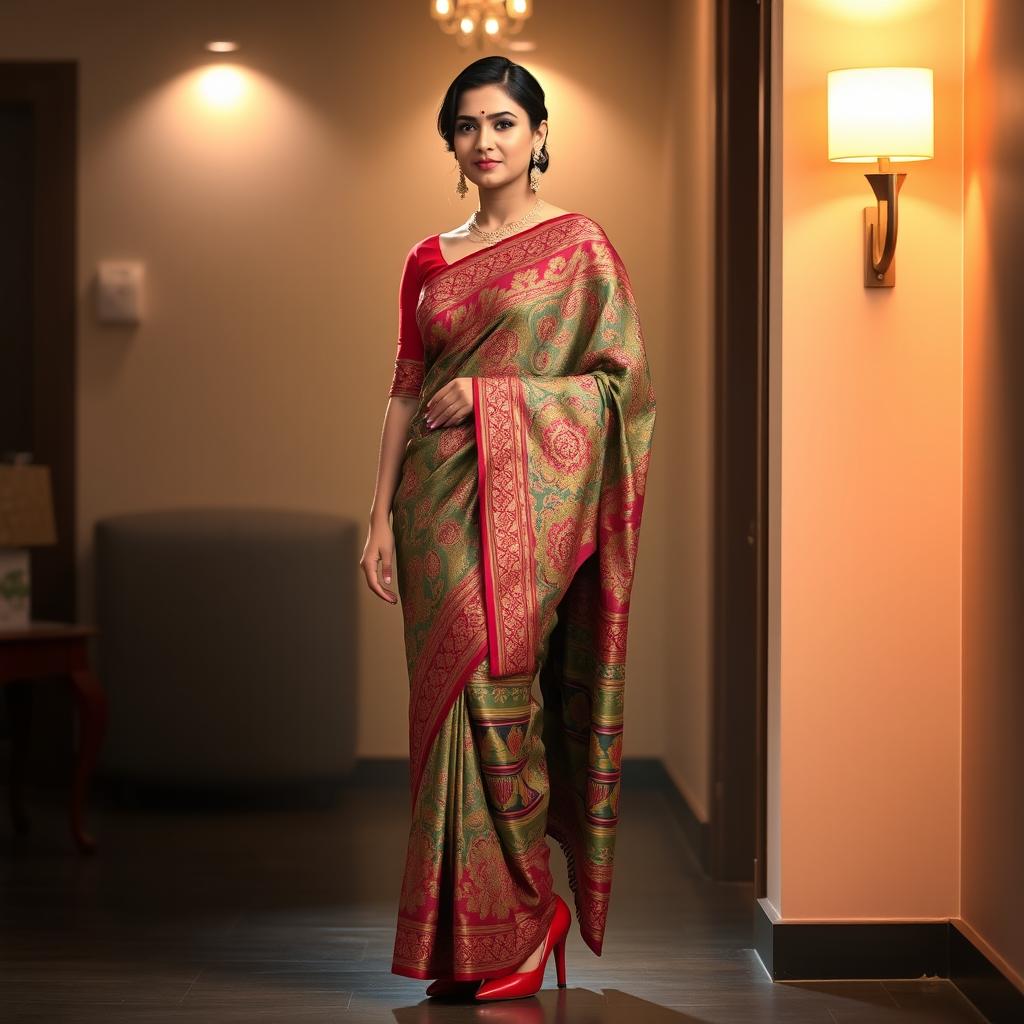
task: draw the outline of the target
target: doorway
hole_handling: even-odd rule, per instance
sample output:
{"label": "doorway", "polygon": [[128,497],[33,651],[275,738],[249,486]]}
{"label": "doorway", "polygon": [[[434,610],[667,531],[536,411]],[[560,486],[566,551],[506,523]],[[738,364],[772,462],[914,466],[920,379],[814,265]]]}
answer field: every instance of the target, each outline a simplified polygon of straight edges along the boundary
{"label": "doorway", "polygon": [[719,0],[716,11],[716,85],[714,373],[712,679],[710,810],[707,871],[718,881],[754,881],[754,900],[766,893],[767,580],[768,558],[768,222],[772,0]]}
{"label": "doorway", "polygon": [[0,62],[0,377],[0,457],[11,459],[10,453],[29,453],[33,462],[50,466],[57,537],[57,545],[31,548],[32,618],[74,621],[76,611],[75,562],[76,283],[77,69],[76,62]]}
{"label": "doorway", "polygon": [[[34,620],[76,621],[76,280],[77,66],[75,62],[0,62],[0,459],[29,461],[50,467],[57,544],[30,548],[31,614]],[[10,735],[9,717],[14,714],[34,736],[28,750],[27,776],[34,783],[65,787],[72,768],[73,706],[62,677],[54,677],[63,685],[25,688],[8,685],[0,705],[0,736]]]}

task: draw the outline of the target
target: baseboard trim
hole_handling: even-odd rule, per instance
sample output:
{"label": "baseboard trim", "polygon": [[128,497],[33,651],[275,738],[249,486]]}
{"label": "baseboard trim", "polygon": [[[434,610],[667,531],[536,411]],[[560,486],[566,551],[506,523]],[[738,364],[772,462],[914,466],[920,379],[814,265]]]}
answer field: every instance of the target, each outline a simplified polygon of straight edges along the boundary
{"label": "baseboard trim", "polygon": [[677,786],[660,758],[635,757],[623,759],[622,771],[624,784],[631,786],[645,786],[661,790],[685,835],[687,843],[698,862],[705,876],[710,876],[710,826],[698,818],[683,792]]}
{"label": "baseboard trim", "polygon": [[971,937],[969,928],[959,919],[953,919],[950,923],[949,950],[949,978],[975,1007],[994,1024],[1024,1021],[1024,993]]}
{"label": "baseboard trim", "polygon": [[777,920],[767,899],[755,900],[755,947],[773,980],[800,980],[948,977],[948,922],[789,922]]}
{"label": "baseboard trim", "polygon": [[955,920],[931,922],[788,922],[778,920],[770,903],[764,898],[755,900],[754,945],[772,980],[872,979],[937,977],[949,979],[992,1024],[1024,1020],[1024,995],[957,926]]}
{"label": "baseboard trim", "polygon": [[284,808],[301,807],[320,808],[334,806],[348,776],[333,774],[308,777],[291,780],[265,779],[198,781],[186,779],[173,781],[139,776],[98,776],[92,786],[93,793],[120,807],[176,810],[205,808],[211,810]]}

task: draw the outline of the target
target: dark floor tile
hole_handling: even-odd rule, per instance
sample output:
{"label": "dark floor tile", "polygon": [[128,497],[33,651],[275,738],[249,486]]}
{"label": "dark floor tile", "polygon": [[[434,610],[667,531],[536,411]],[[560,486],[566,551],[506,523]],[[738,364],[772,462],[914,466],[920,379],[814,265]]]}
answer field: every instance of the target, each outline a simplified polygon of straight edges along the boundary
{"label": "dark floor tile", "polygon": [[[333,1021],[534,1024],[835,1024],[978,1021],[980,1017],[947,981],[772,982],[752,947],[752,887],[709,883],[702,875],[661,793],[642,789],[624,795],[613,896],[602,957],[584,945],[574,919],[567,945],[568,989],[555,989],[554,964],[549,962],[546,987],[533,999],[458,1005],[425,998],[427,984],[390,973],[395,921],[408,826],[406,787],[372,786],[344,791],[333,808],[228,812],[126,809],[96,800],[90,814],[100,847],[94,858],[79,858],[68,845],[64,804],[34,807],[33,834],[0,855],[0,986],[6,998],[0,1016],[4,1024],[134,1024]],[[562,898],[570,898],[561,851],[552,843],[552,865]]]}
{"label": "dark floor tile", "polygon": [[947,979],[938,978],[908,979],[885,979],[882,984],[902,1009],[915,1012],[928,1012],[933,1014],[937,1022],[947,1020],[960,1020],[984,1023],[985,1018],[967,999],[954,984]]}
{"label": "dark floor tile", "polygon": [[85,1004],[30,1004],[21,1008],[10,1024],[123,1024],[213,1024],[246,1024],[250,1022],[281,1024],[323,1024],[347,1019],[345,1007],[307,1007],[288,1005],[274,1005],[255,1008],[247,1006],[236,1007],[224,1006],[165,1007],[158,1004]]}
{"label": "dark floor tile", "polygon": [[788,990],[803,995],[813,993],[828,997],[830,1007],[834,1010],[866,1010],[873,1007],[891,1010],[898,1005],[881,980],[859,980],[831,979],[811,981],[789,981],[776,983],[776,987],[782,991]]}

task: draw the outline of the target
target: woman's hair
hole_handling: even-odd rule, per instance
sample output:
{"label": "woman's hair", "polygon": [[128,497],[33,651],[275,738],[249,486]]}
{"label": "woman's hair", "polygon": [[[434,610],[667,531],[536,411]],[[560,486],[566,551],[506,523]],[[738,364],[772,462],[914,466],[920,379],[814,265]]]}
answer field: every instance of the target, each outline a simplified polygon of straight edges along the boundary
{"label": "woman's hair", "polygon": [[[464,91],[484,85],[498,84],[528,115],[532,131],[548,116],[543,90],[536,78],[526,69],[503,56],[493,55],[480,58],[464,68],[448,87],[439,111],[437,124],[439,133],[445,141],[449,152],[454,152],[455,121],[461,95]],[[548,169],[547,134],[540,152],[540,157],[535,165],[542,174]]]}

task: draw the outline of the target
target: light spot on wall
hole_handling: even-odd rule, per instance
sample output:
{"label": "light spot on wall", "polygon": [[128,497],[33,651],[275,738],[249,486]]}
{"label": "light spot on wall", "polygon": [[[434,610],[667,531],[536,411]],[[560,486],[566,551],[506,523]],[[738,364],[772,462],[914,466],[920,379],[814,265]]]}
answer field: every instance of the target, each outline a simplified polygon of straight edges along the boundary
{"label": "light spot on wall", "polygon": [[226,110],[237,109],[243,100],[246,93],[246,79],[244,74],[238,67],[230,65],[215,65],[204,70],[199,76],[198,85],[202,97],[206,104],[216,109]]}
{"label": "light spot on wall", "polygon": [[939,6],[940,0],[813,0],[808,6],[816,8],[824,14],[849,21],[864,23],[898,21],[920,16]]}

